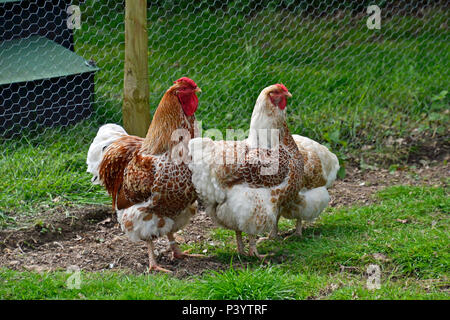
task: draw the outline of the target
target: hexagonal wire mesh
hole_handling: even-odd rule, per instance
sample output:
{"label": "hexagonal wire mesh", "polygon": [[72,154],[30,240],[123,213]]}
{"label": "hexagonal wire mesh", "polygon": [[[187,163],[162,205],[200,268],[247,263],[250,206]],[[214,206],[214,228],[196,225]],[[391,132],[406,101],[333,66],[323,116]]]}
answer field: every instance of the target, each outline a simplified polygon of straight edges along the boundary
{"label": "hexagonal wire mesh", "polygon": [[[261,89],[270,84],[283,82],[295,96],[288,105],[289,121],[292,131],[305,135],[331,146],[335,150],[374,143],[390,135],[401,135],[409,129],[408,121],[430,111],[430,97],[448,88],[448,5],[446,1],[308,1],[302,0],[192,1],[148,1],[148,37],[150,112],[154,111],[165,90],[180,76],[190,76],[202,89],[197,119],[202,120],[204,129],[248,128],[254,102]],[[97,1],[22,1],[0,0],[0,89],[1,94],[0,125],[2,145],[1,160],[2,172],[6,172],[2,186],[12,197],[3,199],[2,209],[19,201],[25,203],[38,199],[54,199],[56,195],[89,203],[97,200],[85,171],[85,154],[99,126],[107,122],[121,123],[124,49],[124,1],[103,0]],[[379,5],[381,21],[376,25],[376,9],[367,10],[370,4]],[[76,16],[81,14],[78,27]]]}

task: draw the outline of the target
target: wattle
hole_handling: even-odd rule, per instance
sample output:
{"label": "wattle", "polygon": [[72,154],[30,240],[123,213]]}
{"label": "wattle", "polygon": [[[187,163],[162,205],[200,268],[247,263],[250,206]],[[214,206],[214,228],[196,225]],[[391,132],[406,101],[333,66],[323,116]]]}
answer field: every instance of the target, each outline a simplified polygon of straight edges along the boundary
{"label": "wattle", "polygon": [[192,116],[195,112],[197,110],[198,104],[198,98],[195,93],[189,93],[183,94],[185,93],[179,93],[178,96],[179,102],[181,103],[184,113],[188,116]]}
{"label": "wattle", "polygon": [[278,95],[279,99],[275,99],[275,97],[270,96],[271,102],[275,105],[279,107],[279,109],[284,110],[287,104],[287,100],[285,96],[279,96]]}
{"label": "wattle", "polygon": [[287,100],[286,97],[282,97],[279,102],[278,107],[282,110],[284,110],[287,104]]}

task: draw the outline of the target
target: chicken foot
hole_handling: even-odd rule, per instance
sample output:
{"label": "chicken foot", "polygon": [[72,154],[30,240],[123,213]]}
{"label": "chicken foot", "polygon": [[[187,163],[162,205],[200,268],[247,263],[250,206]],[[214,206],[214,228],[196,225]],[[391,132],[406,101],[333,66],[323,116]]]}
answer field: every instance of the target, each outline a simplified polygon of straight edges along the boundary
{"label": "chicken foot", "polygon": [[296,222],[296,228],[294,232],[290,235],[284,238],[287,239],[293,237],[302,237],[302,221],[301,219],[297,219]]}
{"label": "chicken foot", "polygon": [[158,264],[156,261],[156,258],[154,252],[154,244],[152,240],[147,240],[148,251],[149,261],[149,267],[148,271],[160,271],[168,273],[172,273],[173,272],[160,266]]}
{"label": "chicken foot", "polygon": [[263,255],[259,254],[257,250],[257,245],[256,236],[254,235],[249,235],[249,248],[248,255],[251,256],[258,257],[256,258],[262,259],[266,258],[268,256],[267,254]]}
{"label": "chicken foot", "polygon": [[268,237],[262,237],[258,239],[256,243],[257,245],[262,242],[268,240],[276,240],[280,238],[280,237],[278,234],[278,224],[280,217],[280,215],[278,215],[275,223],[271,231],[270,232]]}
{"label": "chicken foot", "polygon": [[175,259],[183,259],[187,257],[204,257],[204,255],[200,254],[189,254],[189,253],[191,249],[182,252],[177,243],[172,232],[167,235],[169,241],[170,247],[172,251],[172,258]]}
{"label": "chicken foot", "polygon": [[242,237],[242,232],[240,231],[236,231],[237,249],[238,253],[242,255],[252,256],[257,257],[261,259],[265,258],[268,255],[260,255],[257,250],[256,245],[257,245],[256,236],[252,235],[249,235],[249,249],[248,254],[246,251],[245,253],[244,245]]}

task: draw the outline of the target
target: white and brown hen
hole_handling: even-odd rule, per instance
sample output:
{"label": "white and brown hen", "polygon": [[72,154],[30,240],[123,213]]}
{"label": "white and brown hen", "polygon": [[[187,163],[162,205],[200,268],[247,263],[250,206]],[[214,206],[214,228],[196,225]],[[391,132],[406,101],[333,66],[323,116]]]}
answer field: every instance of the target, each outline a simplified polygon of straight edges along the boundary
{"label": "white and brown hen", "polygon": [[236,231],[238,253],[245,254],[242,239],[242,232],[246,232],[249,236],[250,248],[248,254],[260,257],[256,248],[256,235],[272,230],[281,211],[289,210],[299,204],[301,200],[299,193],[303,185],[303,158],[286,124],[286,108],[287,98],[292,96],[283,84],[276,84],[265,88],[258,97],[252,114],[249,137],[242,141],[214,141],[208,138],[194,138],[189,143],[189,151],[192,156],[191,168],[193,182],[208,215],[221,226]]}

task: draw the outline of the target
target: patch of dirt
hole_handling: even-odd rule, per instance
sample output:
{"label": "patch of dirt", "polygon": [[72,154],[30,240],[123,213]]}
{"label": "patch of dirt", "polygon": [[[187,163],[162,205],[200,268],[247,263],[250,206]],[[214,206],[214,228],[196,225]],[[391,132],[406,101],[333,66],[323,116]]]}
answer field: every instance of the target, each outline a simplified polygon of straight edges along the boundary
{"label": "patch of dirt", "polygon": [[354,205],[367,205],[376,201],[374,194],[378,191],[386,187],[394,185],[421,185],[446,186],[450,175],[450,166],[447,164],[443,164],[436,161],[433,161],[418,168],[404,166],[400,166],[392,170],[381,168],[374,170],[364,170],[354,167],[347,168],[345,178],[341,180],[337,180],[329,190],[331,198],[330,206],[336,207]]}
{"label": "patch of dirt", "polygon": [[[86,271],[119,270],[135,273],[144,273],[148,265],[147,248],[144,242],[131,242],[122,232],[110,207],[102,206],[90,206],[82,208],[72,208],[62,207],[56,210],[41,213],[39,223],[32,222],[19,229],[0,231],[0,267],[19,270],[32,270],[40,272],[50,270],[65,270],[73,264]],[[393,172],[383,169],[365,171],[352,167],[347,169],[347,176],[342,180],[337,180],[330,190],[331,205],[336,207],[357,204],[367,205],[375,201],[372,194],[386,186],[398,184],[423,185],[447,185],[450,169],[449,165],[431,163],[418,168],[400,167]],[[223,263],[213,255],[200,258],[190,258],[172,261],[166,237],[154,241],[160,265],[174,272],[174,276],[182,278],[203,273],[210,270],[223,270],[229,268],[229,263]],[[216,228],[213,222],[203,212],[199,212],[185,229],[176,234],[176,239],[180,244],[209,243],[213,242],[209,235],[212,228]],[[233,264],[238,267],[244,264],[238,259],[233,259]]]}
{"label": "patch of dirt", "polygon": [[[147,245],[142,241],[132,243],[121,230],[111,209],[107,207],[94,206],[78,210],[74,210],[68,218],[55,215],[42,224],[17,230],[6,230],[0,231],[0,265],[11,269],[40,271],[63,270],[74,265],[85,271],[116,270],[118,269],[138,273],[146,272],[148,265]],[[166,237],[154,241],[159,263],[165,268],[174,271],[174,275],[181,278],[202,273],[209,270],[218,270],[227,268],[229,264],[223,264],[213,257],[191,258],[172,260],[168,242]],[[181,244],[186,243],[191,244],[195,242],[212,241],[208,236],[208,232],[213,226],[212,221],[203,212],[199,212],[185,229],[176,234],[176,240]]]}
{"label": "patch of dirt", "polygon": [[449,160],[450,148],[450,129],[447,129],[446,133],[441,135],[435,134],[431,132],[421,132],[417,129],[414,129],[409,136],[403,138],[390,136],[380,143],[379,146],[383,146],[377,152],[375,149],[376,143],[361,146],[361,148],[356,149],[346,155],[349,163],[354,166],[364,166],[364,163],[376,164],[384,166],[401,163],[421,165],[432,162],[439,163]]}

